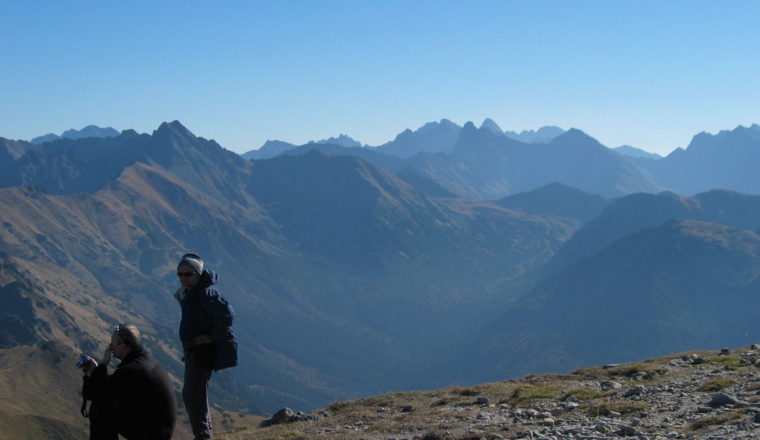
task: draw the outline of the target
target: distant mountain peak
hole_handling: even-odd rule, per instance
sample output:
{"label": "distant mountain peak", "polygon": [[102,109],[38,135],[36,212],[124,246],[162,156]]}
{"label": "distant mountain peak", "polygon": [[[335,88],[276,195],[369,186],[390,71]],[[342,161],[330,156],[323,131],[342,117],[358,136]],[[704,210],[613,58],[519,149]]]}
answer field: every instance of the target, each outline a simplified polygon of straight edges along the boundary
{"label": "distant mountain peak", "polygon": [[[349,136],[341,133],[338,137],[332,137],[314,142],[320,144],[330,144],[342,146],[350,148],[355,147],[362,147],[362,144]],[[313,141],[309,143],[314,143]]]}
{"label": "distant mountain peak", "polygon": [[111,127],[107,127],[103,128],[95,125],[88,125],[80,130],[70,129],[63,132],[60,136],[52,133],[30,139],[30,143],[37,145],[62,139],[102,138],[115,137],[120,134],[117,130]]}
{"label": "distant mountain peak", "polygon": [[194,134],[177,120],[170,122],[165,122],[160,125],[157,130],[154,131],[154,136],[165,137],[176,137],[190,139],[195,139],[196,137]]}
{"label": "distant mountain peak", "polygon": [[456,124],[446,119],[442,119],[438,122],[428,122],[415,131],[407,128],[396,136],[394,140],[385,144],[376,147],[379,152],[401,158],[408,158],[422,152],[443,152],[447,153],[451,151],[455,144],[462,128]]}
{"label": "distant mountain peak", "polygon": [[295,148],[296,146],[287,142],[276,140],[267,140],[260,148],[249,151],[241,155],[243,158],[251,160],[268,159],[279,155],[287,151]]}
{"label": "distant mountain peak", "polygon": [[565,130],[556,126],[544,126],[536,130],[522,130],[519,134],[513,131],[505,131],[503,132],[506,136],[519,141],[527,143],[545,143],[549,142],[556,137],[565,133]]}
{"label": "distant mountain peak", "polygon": [[495,134],[502,135],[504,134],[504,131],[500,128],[498,124],[491,119],[490,118],[486,118],[483,122],[480,127],[481,130],[487,130]]}
{"label": "distant mountain peak", "polygon": [[560,143],[568,145],[586,145],[603,146],[598,141],[581,130],[576,128],[572,128],[562,134],[556,137],[549,144],[558,144]]}
{"label": "distant mountain peak", "polygon": [[469,121],[465,123],[463,127],[463,130],[472,131],[476,131],[478,130],[474,124],[473,122]]}

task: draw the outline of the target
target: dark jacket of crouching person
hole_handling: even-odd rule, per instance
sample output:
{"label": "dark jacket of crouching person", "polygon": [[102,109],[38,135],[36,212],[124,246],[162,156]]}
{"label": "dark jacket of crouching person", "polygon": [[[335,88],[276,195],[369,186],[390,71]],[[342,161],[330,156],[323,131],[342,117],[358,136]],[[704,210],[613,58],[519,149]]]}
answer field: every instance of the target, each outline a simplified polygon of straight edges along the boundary
{"label": "dark jacket of crouching person", "polygon": [[[176,416],[176,399],[168,375],[159,364],[139,343],[139,332],[135,327],[121,325],[116,328],[103,362],[99,365],[93,360],[82,368],[89,374],[84,377],[83,392],[84,398],[92,401],[89,412],[91,440],[117,440],[119,434],[128,440],[170,440],[174,431]],[[122,360],[113,373],[108,375],[107,366],[111,354]]]}

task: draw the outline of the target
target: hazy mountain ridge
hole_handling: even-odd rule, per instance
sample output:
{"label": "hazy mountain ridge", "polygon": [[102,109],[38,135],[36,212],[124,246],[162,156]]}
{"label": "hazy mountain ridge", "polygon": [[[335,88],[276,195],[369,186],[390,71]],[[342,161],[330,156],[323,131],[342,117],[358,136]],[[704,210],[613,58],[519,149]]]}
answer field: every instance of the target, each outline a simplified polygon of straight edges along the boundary
{"label": "hazy mountain ridge", "polygon": [[476,382],[536,372],[563,371],[589,364],[627,361],[705,346],[722,346],[758,338],[753,326],[759,316],[760,292],[760,238],[752,232],[727,226],[689,220],[673,220],[661,226],[640,230],[623,237],[567,270],[546,278],[501,317],[474,333],[462,350],[452,358],[478,362],[485,366],[478,371]]}
{"label": "hazy mountain ridge", "polygon": [[599,196],[585,192],[569,186],[557,183],[551,183],[535,190],[517,194],[503,199],[494,201],[495,204],[511,209],[518,209],[530,214],[545,216],[554,216],[573,219],[583,222],[589,221],[600,213],[611,201]]}
{"label": "hazy mountain ridge", "polygon": [[686,149],[677,149],[664,158],[656,161],[639,161],[638,165],[650,172],[657,184],[664,188],[669,188],[685,194],[693,194],[716,188],[729,189],[751,194],[760,194],[760,182],[755,171],[757,165],[760,161],[760,125],[754,124],[749,127],[739,126],[733,130],[725,130],[713,135],[703,132],[694,136]]}
{"label": "hazy mountain ridge", "polygon": [[572,238],[565,243],[551,263],[552,266],[565,266],[589,256],[621,237],[641,229],[660,225],[672,219],[689,219],[710,222],[754,231],[760,228],[760,196],[748,195],[726,190],[716,190],[689,197],[683,197],[673,193],[649,194],[634,194],[617,200],[605,208],[602,213],[576,232]]}
{"label": "hazy mountain ridge", "polygon": [[[588,192],[605,196],[616,196],[639,191],[651,192],[657,190],[636,169],[624,159],[579,130],[571,129],[546,144],[527,144],[504,137],[496,136],[489,132],[477,129],[471,124],[466,124],[451,155],[468,164],[473,172],[459,181],[462,186],[475,189],[479,197],[491,199],[531,190],[556,181]],[[439,180],[445,179],[440,175]]]}
{"label": "hazy mountain ridge", "polygon": [[29,142],[36,145],[55,141],[63,139],[80,139],[92,137],[95,138],[101,138],[114,137],[119,135],[119,132],[113,128],[109,127],[104,128],[93,125],[88,125],[80,130],[72,129],[66,130],[60,135],[58,135],[51,133],[31,139]]}
{"label": "hazy mountain ridge", "polygon": [[635,158],[642,158],[647,159],[658,160],[662,158],[659,154],[651,153],[641,149],[627,145],[617,147],[613,149],[621,154]]}
{"label": "hazy mountain ridge", "polygon": [[[414,131],[406,130],[390,142],[378,147],[356,147],[338,152],[337,146],[320,150],[363,157],[395,173],[405,168],[411,168],[433,180],[447,191],[462,197],[485,199],[496,199],[537,188],[553,182],[563,183],[591,193],[612,197],[639,192],[655,193],[668,188],[688,195],[716,188],[728,189],[753,194],[760,194],[760,180],[755,177],[753,166],[760,161],[760,125],[725,130],[715,135],[704,133],[696,135],[687,149],[677,149],[665,158],[627,145],[610,150],[578,129],[565,130],[551,126],[519,133],[504,131],[491,119],[484,120],[479,129],[470,122],[461,127],[447,119],[428,123]],[[246,152],[246,158],[268,158],[286,152],[300,154],[314,147],[312,143],[299,147],[284,143],[268,143],[260,152]],[[384,153],[374,156],[369,151]]]}

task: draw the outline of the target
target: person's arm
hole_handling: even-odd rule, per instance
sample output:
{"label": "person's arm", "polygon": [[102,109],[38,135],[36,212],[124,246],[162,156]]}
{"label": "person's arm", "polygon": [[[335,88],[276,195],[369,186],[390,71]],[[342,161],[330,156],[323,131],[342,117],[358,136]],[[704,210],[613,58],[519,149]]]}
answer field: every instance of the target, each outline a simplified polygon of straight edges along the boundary
{"label": "person's arm", "polygon": [[106,397],[113,397],[113,391],[110,383],[106,364],[101,364],[90,370],[88,375],[83,378],[84,381],[82,391],[84,399],[93,400]]}
{"label": "person's arm", "polygon": [[108,375],[107,368],[112,356],[112,348],[110,344],[105,349],[101,364],[98,364],[94,359],[89,358],[82,368],[85,374],[82,392],[84,397],[89,400],[93,400],[98,398],[109,397],[113,397],[113,384],[114,380]]}

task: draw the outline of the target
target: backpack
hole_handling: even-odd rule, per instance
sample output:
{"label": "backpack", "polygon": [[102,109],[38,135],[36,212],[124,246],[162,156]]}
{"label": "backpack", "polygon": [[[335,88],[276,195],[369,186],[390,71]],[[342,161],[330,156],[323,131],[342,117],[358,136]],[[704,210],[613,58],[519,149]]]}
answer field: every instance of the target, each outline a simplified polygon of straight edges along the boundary
{"label": "backpack", "polygon": [[[222,304],[226,306],[230,321],[230,325],[220,332],[213,333],[212,337],[214,340],[214,356],[212,370],[217,371],[236,366],[238,362],[238,355],[237,350],[238,346],[236,338],[231,326],[235,316],[234,310],[226,299],[217,291],[218,298]],[[204,306],[204,301],[193,298],[191,301],[196,318],[200,318],[199,322],[204,322],[209,329],[213,327],[213,319],[211,314]]]}

